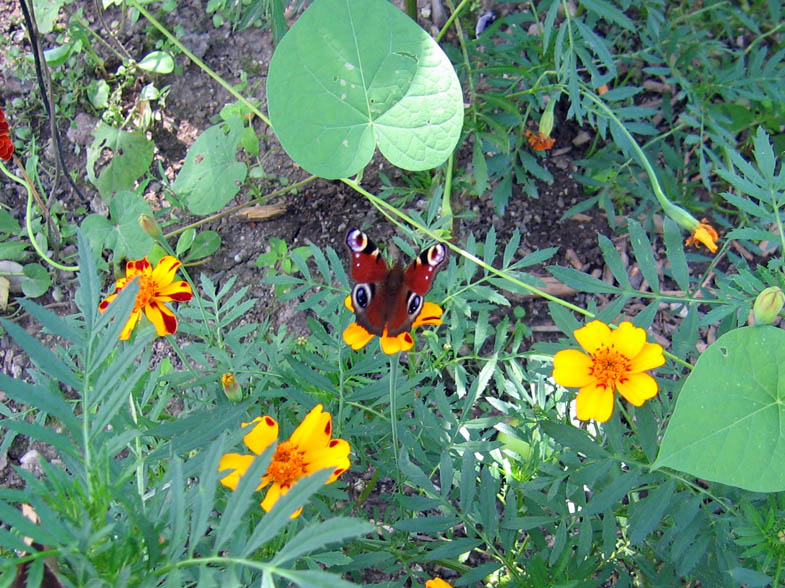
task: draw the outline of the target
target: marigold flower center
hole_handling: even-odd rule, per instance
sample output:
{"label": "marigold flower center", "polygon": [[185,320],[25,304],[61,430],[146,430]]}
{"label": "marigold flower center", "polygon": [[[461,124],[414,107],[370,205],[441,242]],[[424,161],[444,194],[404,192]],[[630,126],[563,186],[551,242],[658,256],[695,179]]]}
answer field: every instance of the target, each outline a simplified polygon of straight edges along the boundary
{"label": "marigold flower center", "polygon": [[290,487],[300,478],[305,474],[305,465],[304,456],[305,452],[289,441],[283,441],[278,444],[275,453],[266,473],[273,481],[283,487]]}
{"label": "marigold flower center", "polygon": [[591,374],[596,378],[598,385],[611,389],[615,388],[618,383],[624,381],[631,367],[630,359],[619,352],[611,345],[610,347],[603,346],[592,355],[593,364],[591,370]]}
{"label": "marigold flower center", "polygon": [[139,278],[139,289],[136,300],[134,311],[138,311],[144,308],[154,299],[156,291],[156,284],[151,275],[141,275]]}

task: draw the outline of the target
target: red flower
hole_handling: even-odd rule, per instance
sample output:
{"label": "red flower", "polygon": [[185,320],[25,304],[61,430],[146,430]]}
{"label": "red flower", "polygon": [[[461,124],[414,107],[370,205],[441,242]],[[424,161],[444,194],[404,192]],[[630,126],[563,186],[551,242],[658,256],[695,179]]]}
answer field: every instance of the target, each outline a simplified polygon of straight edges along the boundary
{"label": "red flower", "polygon": [[9,123],[5,120],[5,116],[1,108],[0,110],[0,158],[6,161],[10,160],[12,155],[14,152],[14,146],[10,136]]}

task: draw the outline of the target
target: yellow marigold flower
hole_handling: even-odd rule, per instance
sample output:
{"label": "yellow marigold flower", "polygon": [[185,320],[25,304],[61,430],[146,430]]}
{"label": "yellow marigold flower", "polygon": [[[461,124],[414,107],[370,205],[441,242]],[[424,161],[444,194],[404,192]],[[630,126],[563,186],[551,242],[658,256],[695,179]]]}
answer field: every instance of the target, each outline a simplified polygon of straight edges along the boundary
{"label": "yellow marigold flower", "polygon": [[[394,336],[388,336],[386,328],[380,337],[380,343],[383,353],[390,355],[403,351],[409,351],[414,345],[414,340],[410,332],[404,332]],[[343,332],[343,341],[355,350],[359,350],[369,343],[375,335],[369,332],[363,327],[354,321]],[[423,325],[432,325],[437,326],[442,324],[443,309],[437,304],[425,301],[422,310],[412,324],[412,330]],[[345,305],[350,311],[354,312],[351,296],[347,296],[344,301]]]}
{"label": "yellow marigold flower", "polygon": [[530,145],[534,150],[541,151],[551,149],[555,143],[555,138],[552,138],[540,132],[533,132],[527,128],[525,135]]}
{"label": "yellow marigold flower", "polygon": [[175,314],[164,304],[168,302],[186,302],[191,300],[193,296],[191,287],[186,281],[174,281],[175,275],[181,263],[172,256],[164,256],[154,269],[146,258],[126,262],[126,278],[117,279],[114,292],[99,303],[99,311],[103,313],[124,287],[137,277],[139,281],[139,288],[135,305],[127,322],[120,335],[120,340],[127,340],[141,317],[142,311],[153,324],[159,336],[176,333],[177,321]]}
{"label": "yellow marigold flower", "polygon": [[689,246],[694,244],[697,248],[702,242],[712,253],[716,253],[718,247],[715,242],[719,237],[717,231],[709,224],[708,220],[704,218],[693,231],[692,235],[685,241],[685,245]]}
{"label": "yellow marigold flower", "polygon": [[[328,468],[335,468],[325,484],[333,483],[350,466],[349,455],[351,448],[348,442],[342,439],[332,439],[331,414],[322,411],[323,407],[320,403],[309,412],[287,441],[278,442],[273,458],[257,489],[269,487],[260,506],[266,511],[270,511],[278,499],[287,493],[298,480],[317,471]],[[244,443],[255,455],[232,453],[224,455],[219,462],[219,471],[234,470],[220,480],[222,484],[235,491],[241,478],[252,464],[255,456],[261,454],[278,439],[279,429],[278,423],[270,415],[255,418],[251,423],[242,423],[243,427],[254,426],[243,438]],[[296,518],[302,512],[302,507],[291,514],[291,518]]]}
{"label": "yellow marigold flower", "polygon": [[436,578],[426,581],[425,588],[453,588],[450,584],[440,578],[436,577]]}
{"label": "yellow marigold flower", "polygon": [[630,322],[622,322],[616,330],[612,330],[605,323],[595,320],[574,332],[574,336],[585,352],[575,349],[567,349],[555,353],[553,367],[553,378],[559,384],[566,387],[579,387],[576,403],[577,417],[584,421],[592,419],[601,422],[607,421],[612,414],[614,401],[614,390],[616,390],[633,405],[640,406],[658,393],[658,383],[646,371],[663,365],[665,361],[663,349],[659,344],[646,342],[646,333],[644,329],[636,327]]}

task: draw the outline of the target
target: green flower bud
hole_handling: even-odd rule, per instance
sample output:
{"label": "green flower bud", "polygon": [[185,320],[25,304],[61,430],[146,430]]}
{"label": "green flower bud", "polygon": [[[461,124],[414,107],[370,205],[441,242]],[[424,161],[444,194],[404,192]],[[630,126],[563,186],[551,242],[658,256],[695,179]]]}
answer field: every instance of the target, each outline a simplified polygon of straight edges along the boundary
{"label": "green flower bud", "polygon": [[144,213],[138,217],[139,225],[150,237],[157,241],[162,239],[163,234],[160,226],[155,219],[155,218],[148,214]]}
{"label": "green flower bud", "polygon": [[239,402],[242,398],[242,390],[232,373],[224,373],[221,377],[221,381],[224,393],[229,400],[233,402]]}
{"label": "green flower bud", "polygon": [[549,137],[554,125],[554,109],[556,101],[555,99],[551,98],[547,104],[546,108],[541,117],[538,130],[543,135]]}
{"label": "green flower bud", "polygon": [[753,306],[753,313],[756,324],[770,324],[775,320],[785,304],[785,294],[782,289],[776,286],[771,286],[763,290],[757,297]]}

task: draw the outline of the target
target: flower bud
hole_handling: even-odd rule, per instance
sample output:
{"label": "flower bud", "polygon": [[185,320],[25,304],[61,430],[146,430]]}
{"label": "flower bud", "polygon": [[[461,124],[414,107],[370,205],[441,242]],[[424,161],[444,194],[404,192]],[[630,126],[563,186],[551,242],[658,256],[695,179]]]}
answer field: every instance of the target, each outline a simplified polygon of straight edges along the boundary
{"label": "flower bud", "polygon": [[785,304],[785,294],[782,289],[776,286],[771,286],[763,290],[757,297],[753,306],[753,313],[756,324],[770,324],[775,320]]}
{"label": "flower bud", "polygon": [[150,237],[157,241],[162,239],[163,234],[160,226],[152,215],[144,213],[138,217],[139,225]]}
{"label": "flower bud", "polygon": [[547,104],[539,122],[539,126],[538,131],[549,138],[554,125],[554,109],[556,101],[555,99],[551,98]]}
{"label": "flower bud", "polygon": [[231,373],[224,373],[221,377],[221,381],[224,393],[229,400],[233,402],[239,402],[242,398],[242,389],[236,381],[234,375]]}

